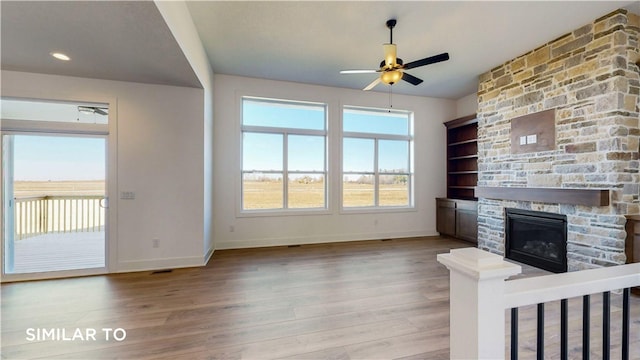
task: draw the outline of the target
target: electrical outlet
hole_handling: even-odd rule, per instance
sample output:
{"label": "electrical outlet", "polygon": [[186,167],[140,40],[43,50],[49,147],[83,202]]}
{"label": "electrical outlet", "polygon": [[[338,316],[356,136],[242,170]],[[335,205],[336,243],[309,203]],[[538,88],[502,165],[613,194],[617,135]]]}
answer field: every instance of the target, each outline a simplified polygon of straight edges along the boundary
{"label": "electrical outlet", "polygon": [[152,247],[155,248],[159,248],[160,246],[160,244],[159,239],[155,238],[153,239],[152,240]]}
{"label": "electrical outlet", "polygon": [[229,228],[229,232],[233,232],[235,231],[235,227],[232,225],[230,225]]}
{"label": "electrical outlet", "polygon": [[520,136],[519,141],[520,139],[520,145],[526,145],[527,143],[527,137],[525,136]]}

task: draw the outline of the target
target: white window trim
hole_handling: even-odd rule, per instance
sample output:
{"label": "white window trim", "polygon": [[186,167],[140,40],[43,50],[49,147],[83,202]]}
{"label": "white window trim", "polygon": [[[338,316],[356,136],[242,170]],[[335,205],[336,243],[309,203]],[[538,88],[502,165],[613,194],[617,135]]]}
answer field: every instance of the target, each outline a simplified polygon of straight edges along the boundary
{"label": "white window trim", "polygon": [[0,130],[6,133],[12,132],[15,133],[39,133],[62,134],[80,134],[103,135],[109,135],[109,124],[95,124],[77,123],[65,122],[12,120],[2,119],[1,121]]}
{"label": "white window trim", "polygon": [[[238,95],[239,109],[239,141],[240,145],[239,162],[238,196],[236,216],[240,218],[245,217],[266,217],[300,215],[322,215],[331,214],[329,201],[330,186],[329,153],[328,149],[330,140],[328,118],[329,107],[328,103],[289,99],[278,99],[247,95]],[[249,125],[243,125],[243,99],[249,99],[277,103],[295,103],[312,105],[324,107],[324,130],[261,126]],[[270,171],[243,171],[243,136],[244,132],[279,134],[283,135],[283,169]],[[271,209],[244,209],[243,174],[257,172],[268,174],[282,174],[283,180],[283,208]],[[317,136],[324,136],[324,171],[289,171],[288,166],[288,135]],[[324,175],[324,207],[312,208],[284,208],[288,202],[288,177],[289,173],[320,174]]]}
{"label": "white window trim", "polygon": [[[407,110],[397,110],[397,112],[409,113],[408,135],[345,131],[341,131],[340,141],[340,154],[339,205],[341,214],[353,214],[407,212],[418,212],[415,202],[414,157],[414,137],[413,133],[414,125],[414,116],[413,111]],[[408,175],[409,204],[405,206],[383,206],[379,205],[354,207],[344,206],[344,174],[358,174],[373,175],[375,180],[374,185],[374,204],[379,204],[379,179],[380,175]],[[344,165],[344,138],[357,138],[374,140],[374,172],[345,172],[343,167]],[[408,172],[404,173],[394,173],[380,172],[378,166],[378,144],[380,140],[392,140],[407,141],[409,146],[408,153]],[[341,121],[340,126],[341,130],[344,128],[343,122],[345,109],[379,112],[384,113],[386,110],[370,107],[343,105],[341,107],[340,115]]]}

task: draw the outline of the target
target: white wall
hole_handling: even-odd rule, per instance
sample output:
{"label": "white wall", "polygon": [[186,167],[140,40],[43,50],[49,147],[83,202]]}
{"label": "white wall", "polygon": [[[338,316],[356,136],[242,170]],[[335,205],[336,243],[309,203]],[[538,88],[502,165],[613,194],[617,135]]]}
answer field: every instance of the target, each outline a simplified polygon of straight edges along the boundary
{"label": "white wall", "polygon": [[165,1],[153,0],[172,33],[203,87],[204,105],[203,131],[204,159],[204,195],[203,200],[204,212],[203,225],[204,237],[203,252],[207,259],[211,256],[214,250],[212,225],[213,219],[213,114],[213,73],[205,50],[185,1]]}
{"label": "white wall", "polygon": [[[398,212],[345,214],[339,210],[339,175],[340,117],[341,105],[353,105],[383,108],[388,106],[389,96],[387,92],[370,92],[224,75],[214,75],[214,232],[216,249],[372,239],[436,235],[435,222],[435,197],[445,196],[445,129],[442,123],[455,117],[456,111],[456,101],[410,96],[393,95],[393,108],[411,110],[415,112],[415,210]],[[322,102],[329,104],[330,158],[329,192],[330,213],[321,215],[261,216],[248,217],[237,216],[239,204],[240,142],[239,98],[244,95]]]}
{"label": "white wall", "polygon": [[458,118],[474,114],[476,114],[478,107],[477,95],[474,91],[474,93],[468,95],[461,98],[456,101],[456,114],[455,118]]}
{"label": "white wall", "polygon": [[[204,234],[204,158],[203,89],[198,89],[16,72],[2,71],[2,96],[73,101],[84,101],[110,104],[110,146],[115,144],[109,161],[118,165],[110,172],[110,215],[118,227],[110,227],[109,250],[111,272],[203,265],[205,260],[203,252]],[[136,200],[118,200],[120,191],[135,191]],[[152,238],[160,239],[160,248],[152,248]]]}

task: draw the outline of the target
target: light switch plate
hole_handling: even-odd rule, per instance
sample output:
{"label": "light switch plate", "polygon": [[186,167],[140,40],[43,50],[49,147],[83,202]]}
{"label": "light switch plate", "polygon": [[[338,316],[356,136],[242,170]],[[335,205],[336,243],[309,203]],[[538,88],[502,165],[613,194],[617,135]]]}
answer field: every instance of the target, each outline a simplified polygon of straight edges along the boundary
{"label": "light switch plate", "polygon": [[131,191],[122,191],[120,195],[120,199],[128,200],[132,200],[135,199],[135,192]]}

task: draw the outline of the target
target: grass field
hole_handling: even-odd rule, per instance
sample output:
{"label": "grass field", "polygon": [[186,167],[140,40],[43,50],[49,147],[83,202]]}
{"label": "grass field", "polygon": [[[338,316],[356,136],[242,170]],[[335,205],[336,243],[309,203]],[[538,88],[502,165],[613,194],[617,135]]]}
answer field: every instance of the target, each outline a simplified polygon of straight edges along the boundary
{"label": "grass field", "polygon": [[[101,181],[49,181],[45,182],[29,181],[16,181],[14,185],[15,198],[38,196],[104,195],[105,191],[105,183]],[[244,189],[244,209],[256,209],[281,208],[283,203],[282,181],[245,181],[243,185]],[[305,183],[292,181],[289,185],[289,208],[303,208],[324,207],[324,182]],[[374,196],[374,188],[372,184],[366,184],[351,182],[343,182],[344,195],[343,200],[344,206],[373,206]],[[408,200],[407,184],[380,184],[379,205],[388,206],[407,206]]]}
{"label": "grass field", "polygon": [[105,181],[16,181],[14,184],[14,196],[17,198],[37,196],[63,196],[86,195],[105,195]]}
{"label": "grass field", "polygon": [[[243,186],[244,194],[243,209],[259,209],[282,208],[283,200],[283,185],[281,181],[244,181]],[[324,182],[303,183],[289,182],[288,208],[301,208],[324,207]],[[372,184],[365,184],[346,182],[342,185],[344,190],[343,202],[344,206],[351,207],[374,206],[374,188]],[[383,206],[408,206],[408,193],[406,184],[380,184],[379,203]]]}
{"label": "grass field", "polygon": [[[14,197],[16,198],[15,227],[18,239],[50,232],[69,231],[84,231],[83,229],[101,229],[105,222],[105,213],[101,206],[101,198],[80,200],[66,197],[83,196],[105,196],[105,181],[60,181],[56,182],[18,181],[14,183]],[[281,181],[272,180],[270,181],[244,181],[243,186],[244,193],[243,208],[251,210],[266,209],[283,209],[283,185]],[[288,208],[294,209],[325,208],[325,187],[323,181],[290,181],[288,192]],[[343,207],[361,207],[374,206],[374,184],[351,182],[343,182]],[[379,191],[379,206],[406,206],[409,202],[407,184],[381,184]],[[45,196],[55,197],[47,200],[39,198]],[[62,195],[66,198],[54,198]]]}

